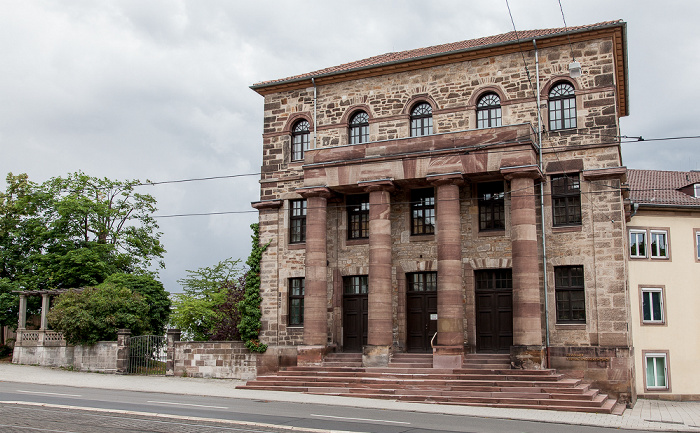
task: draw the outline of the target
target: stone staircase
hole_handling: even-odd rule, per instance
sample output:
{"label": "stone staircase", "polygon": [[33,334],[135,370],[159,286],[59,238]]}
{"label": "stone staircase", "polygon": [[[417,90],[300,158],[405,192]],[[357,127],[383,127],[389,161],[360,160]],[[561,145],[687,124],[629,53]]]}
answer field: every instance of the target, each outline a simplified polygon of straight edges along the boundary
{"label": "stone staircase", "polygon": [[559,410],[596,413],[623,413],[625,406],[576,379],[565,378],[554,370],[511,370],[508,355],[472,354],[466,355],[461,369],[432,369],[432,354],[395,353],[387,367],[362,367],[361,354],[345,353],[333,353],[326,357],[322,366],[301,366],[287,367],[274,374],[263,375],[236,388],[244,389],[301,392],[313,394],[389,399],[398,401],[515,408],[525,408]]}

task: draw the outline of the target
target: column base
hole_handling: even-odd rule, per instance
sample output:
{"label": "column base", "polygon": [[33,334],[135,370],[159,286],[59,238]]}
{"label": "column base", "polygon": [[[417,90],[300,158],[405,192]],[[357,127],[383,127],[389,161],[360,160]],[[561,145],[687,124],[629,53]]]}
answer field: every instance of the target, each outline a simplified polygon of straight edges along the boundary
{"label": "column base", "polygon": [[540,370],[545,368],[546,362],[546,351],[544,347],[539,345],[524,345],[522,346],[511,346],[510,350],[511,368],[516,369]]}
{"label": "column base", "polygon": [[302,366],[321,365],[325,356],[328,351],[328,346],[297,346],[297,365]]}
{"label": "column base", "polygon": [[462,368],[464,357],[464,346],[433,346],[433,368],[452,369]]}
{"label": "column base", "polygon": [[390,358],[390,346],[364,346],[363,349],[362,359],[362,363],[363,367],[384,367],[388,365]]}

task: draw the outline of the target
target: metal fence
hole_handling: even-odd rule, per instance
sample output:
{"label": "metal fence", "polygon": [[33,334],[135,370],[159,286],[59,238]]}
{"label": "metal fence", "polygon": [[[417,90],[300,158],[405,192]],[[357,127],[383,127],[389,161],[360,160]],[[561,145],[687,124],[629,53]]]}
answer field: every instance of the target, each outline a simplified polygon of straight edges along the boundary
{"label": "metal fence", "polygon": [[129,340],[129,359],[128,374],[145,375],[165,375],[166,371],[166,343],[167,345],[165,336],[145,335],[132,337]]}

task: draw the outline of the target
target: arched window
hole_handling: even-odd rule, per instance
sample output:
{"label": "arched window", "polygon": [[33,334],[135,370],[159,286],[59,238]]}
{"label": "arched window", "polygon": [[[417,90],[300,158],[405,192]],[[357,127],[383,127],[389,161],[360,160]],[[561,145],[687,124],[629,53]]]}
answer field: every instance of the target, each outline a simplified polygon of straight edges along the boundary
{"label": "arched window", "polygon": [[294,126],[292,130],[291,161],[299,161],[304,159],[304,151],[308,149],[310,132],[310,123],[306,120],[299,120]]}
{"label": "arched window", "polygon": [[369,141],[369,118],[367,113],[360,111],[353,115],[350,121],[350,127],[349,132],[350,144],[357,144],[364,143]]}
{"label": "arched window", "polygon": [[549,130],[555,130],[577,128],[576,115],[576,104],[574,88],[570,83],[563,82],[555,85],[549,92]]}
{"label": "arched window", "polygon": [[432,107],[427,103],[423,102],[416,105],[411,112],[411,136],[424,136],[432,134],[433,130]]}
{"label": "arched window", "polygon": [[500,97],[494,93],[487,93],[480,98],[477,104],[477,128],[485,128],[501,126],[501,112]]}

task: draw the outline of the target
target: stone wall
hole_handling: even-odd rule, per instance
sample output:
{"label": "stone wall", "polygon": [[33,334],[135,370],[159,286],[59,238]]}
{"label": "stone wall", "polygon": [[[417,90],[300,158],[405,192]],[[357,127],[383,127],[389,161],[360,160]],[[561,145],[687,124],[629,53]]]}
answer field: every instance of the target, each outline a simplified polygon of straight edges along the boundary
{"label": "stone wall", "polygon": [[240,379],[244,380],[255,379],[257,372],[257,356],[249,351],[242,342],[185,342],[179,341],[174,343],[174,375],[180,376],[227,379]]}
{"label": "stone wall", "polygon": [[77,370],[107,373],[115,373],[117,369],[117,342],[103,341],[90,346],[15,346],[13,354],[13,363],[57,367],[72,368]]}

